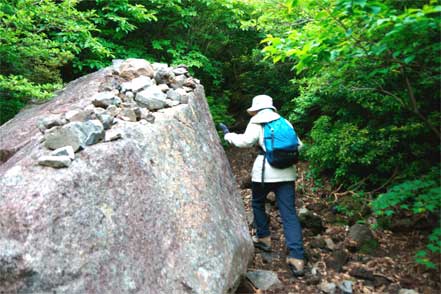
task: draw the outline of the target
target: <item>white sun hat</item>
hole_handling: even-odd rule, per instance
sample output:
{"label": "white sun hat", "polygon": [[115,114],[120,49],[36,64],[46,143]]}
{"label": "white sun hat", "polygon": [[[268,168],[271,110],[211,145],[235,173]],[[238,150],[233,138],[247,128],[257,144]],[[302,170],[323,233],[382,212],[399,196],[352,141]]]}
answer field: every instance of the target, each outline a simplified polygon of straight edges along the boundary
{"label": "white sun hat", "polygon": [[266,95],[258,95],[254,97],[252,101],[252,106],[249,108],[247,110],[248,113],[254,113],[260,110],[265,109],[273,109],[274,111],[278,111],[277,110],[273,105],[273,100],[270,96]]}

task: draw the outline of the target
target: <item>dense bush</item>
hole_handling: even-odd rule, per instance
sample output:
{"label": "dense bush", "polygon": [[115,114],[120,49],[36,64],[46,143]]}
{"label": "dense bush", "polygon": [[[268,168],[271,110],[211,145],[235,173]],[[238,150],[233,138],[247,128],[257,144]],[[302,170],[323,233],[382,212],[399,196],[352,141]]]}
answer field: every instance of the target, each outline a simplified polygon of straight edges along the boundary
{"label": "dense bush", "polygon": [[59,88],[65,82],[110,64],[112,59],[134,57],[176,65],[185,63],[205,86],[216,121],[231,121],[228,111],[242,112],[250,97],[260,90],[283,96],[282,86],[289,78],[287,74],[282,80],[273,75],[272,69],[284,67],[259,60],[263,58],[255,48],[263,36],[256,28],[243,26],[243,22],[252,18],[253,7],[246,2],[237,0],[198,1],[178,0],[167,1],[161,0],[148,1],[144,0],[101,0],[89,1],[67,0],[62,1],[48,0],[39,1],[29,0],[0,1],[0,14],[1,18],[0,35],[2,46],[0,50],[1,102],[0,123],[4,123],[31,99],[47,99],[54,88]]}

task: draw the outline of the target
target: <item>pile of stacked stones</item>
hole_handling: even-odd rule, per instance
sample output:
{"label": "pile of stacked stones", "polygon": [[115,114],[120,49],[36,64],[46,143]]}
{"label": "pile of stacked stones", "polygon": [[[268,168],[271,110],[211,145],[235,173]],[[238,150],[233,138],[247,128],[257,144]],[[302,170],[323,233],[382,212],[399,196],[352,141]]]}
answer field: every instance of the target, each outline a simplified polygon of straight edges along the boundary
{"label": "pile of stacked stones", "polygon": [[55,168],[68,167],[75,158],[75,153],[89,146],[103,141],[108,142],[122,138],[121,132],[111,127],[120,121],[135,122],[144,124],[149,123],[154,123],[155,118],[153,112],[166,108],[188,103],[189,98],[196,87],[200,82],[189,75],[187,68],[183,65],[172,68],[165,64],[155,63],[151,64],[143,59],[114,60],[113,75],[123,82],[104,87],[104,91],[96,93],[92,98],[92,103],[81,109],[72,109],[60,115],[54,115],[40,119],[37,125],[39,129],[44,135],[43,143],[46,148],[53,151],[48,155],[44,155],[38,159],[38,164]]}

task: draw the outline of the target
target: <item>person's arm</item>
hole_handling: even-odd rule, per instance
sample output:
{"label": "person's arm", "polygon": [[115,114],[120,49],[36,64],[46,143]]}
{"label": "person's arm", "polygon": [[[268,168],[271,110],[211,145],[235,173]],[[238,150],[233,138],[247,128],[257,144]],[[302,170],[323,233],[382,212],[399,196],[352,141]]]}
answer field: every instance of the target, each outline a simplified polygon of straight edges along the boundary
{"label": "person's arm", "polygon": [[257,143],[259,139],[261,128],[260,124],[249,123],[244,133],[242,134],[231,133],[227,133],[224,137],[225,140],[229,143],[241,148],[250,147],[251,147]]}

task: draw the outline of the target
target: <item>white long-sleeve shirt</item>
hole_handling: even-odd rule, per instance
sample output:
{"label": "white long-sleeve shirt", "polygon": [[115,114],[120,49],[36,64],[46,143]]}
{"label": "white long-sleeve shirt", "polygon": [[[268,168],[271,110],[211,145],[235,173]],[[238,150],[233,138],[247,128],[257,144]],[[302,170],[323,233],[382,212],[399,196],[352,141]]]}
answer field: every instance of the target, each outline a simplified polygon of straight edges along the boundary
{"label": "white long-sleeve shirt", "polygon": [[[259,112],[251,118],[244,133],[243,134],[229,133],[225,135],[225,140],[234,145],[241,148],[251,147],[258,143],[265,152],[265,147],[263,141],[263,129],[261,124],[269,122],[277,119],[281,116],[270,109],[266,109]],[[269,183],[274,182],[295,181],[296,177],[296,169],[295,165],[284,169],[278,169],[273,167],[266,161],[265,166],[264,181]],[[262,155],[258,155],[254,162],[252,172],[252,182],[262,182],[262,167],[264,156]],[[299,138],[299,150],[303,145]]]}

